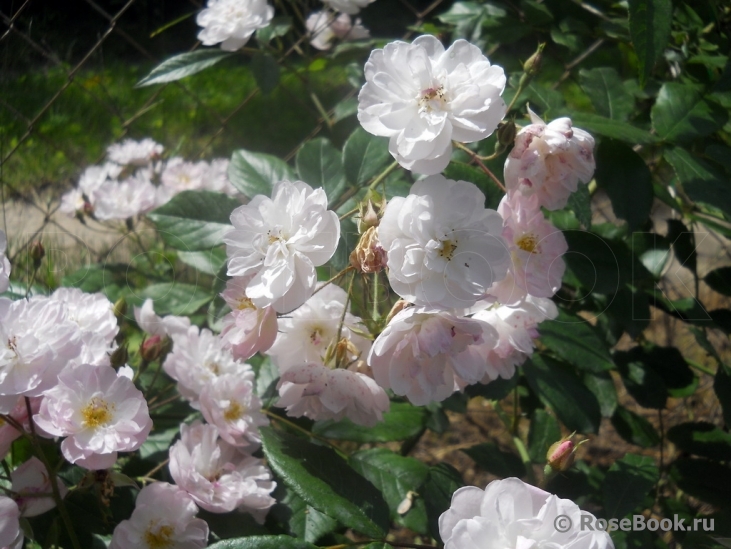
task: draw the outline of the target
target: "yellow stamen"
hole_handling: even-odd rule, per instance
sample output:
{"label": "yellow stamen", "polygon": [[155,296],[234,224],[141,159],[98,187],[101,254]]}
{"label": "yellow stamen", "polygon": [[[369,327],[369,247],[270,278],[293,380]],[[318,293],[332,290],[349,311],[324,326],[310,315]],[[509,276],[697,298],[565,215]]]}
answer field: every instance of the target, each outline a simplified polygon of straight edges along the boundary
{"label": "yellow stamen", "polygon": [[453,256],[455,250],[457,246],[457,244],[447,240],[442,242],[442,247],[440,251],[439,250],[439,255],[447,260],[451,260]]}
{"label": "yellow stamen", "polygon": [[[95,428],[107,424],[113,418],[110,409],[110,405],[105,401],[95,396],[81,411],[85,427]],[[115,409],[112,403],[111,409]]]}
{"label": "yellow stamen", "polygon": [[526,234],[521,237],[516,241],[516,245],[521,249],[530,253],[536,252],[538,247],[538,243],[536,237],[531,234]]}
{"label": "yellow stamen", "polygon": [[246,406],[242,406],[238,401],[232,401],[224,412],[224,418],[227,422],[231,422],[240,419],[244,415],[247,410]]}
{"label": "yellow stamen", "polygon": [[166,549],[172,547],[174,543],[172,537],[174,533],[173,527],[168,525],[163,525],[155,532],[151,531],[154,525],[151,524],[145,532],[144,536],[144,540],[149,549]]}

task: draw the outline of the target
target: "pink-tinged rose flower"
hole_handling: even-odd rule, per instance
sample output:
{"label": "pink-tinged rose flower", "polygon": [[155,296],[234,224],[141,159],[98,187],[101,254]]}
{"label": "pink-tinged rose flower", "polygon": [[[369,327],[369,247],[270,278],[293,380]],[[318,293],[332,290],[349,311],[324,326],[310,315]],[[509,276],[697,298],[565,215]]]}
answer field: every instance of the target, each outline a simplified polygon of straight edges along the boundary
{"label": "pink-tinged rose flower", "polygon": [[[34,456],[11,472],[12,490],[16,494],[14,497],[23,517],[31,517],[39,515],[55,507],[56,504],[52,496],[38,498],[37,494],[50,494],[52,490],[47,470],[41,461]],[[64,498],[68,491],[66,487],[61,480],[57,478],[57,484],[60,496]]]}
{"label": "pink-tinged rose flower", "polygon": [[498,333],[497,344],[481,345],[478,350],[486,363],[486,372],[482,383],[487,383],[499,377],[509,379],[514,375],[516,367],[520,365],[534,352],[534,339],[540,336],[536,328],[543,320],[556,318],[558,314],[558,309],[551,299],[528,296],[518,307],[510,307],[502,305],[496,306],[477,312],[472,318],[491,325]]}
{"label": "pink-tinged rose flower", "polygon": [[[592,525],[596,518],[578,507],[573,501],[560,498],[515,478],[508,478],[503,480],[496,480],[487,485],[485,490],[470,486],[460,488],[453,494],[450,508],[439,517],[439,531],[446,549],[503,549],[507,547],[523,548],[580,549],[614,549],[609,533],[601,530],[581,528],[583,515],[590,515]],[[564,522],[570,526],[566,532],[556,526],[556,520],[563,516],[571,519]]]}
{"label": "pink-tinged rose flower", "polygon": [[146,299],[141,308],[135,306],[134,311],[135,319],[141,329],[148,334],[152,335],[169,336],[179,333],[186,333],[190,326],[190,319],[187,317],[169,315],[162,318],[155,314],[153,302],[151,299]]}
{"label": "pink-tinged rose flower", "polygon": [[197,24],[204,28],[198,33],[198,38],[206,46],[214,45],[220,43],[221,50],[228,51],[235,51],[244,46],[255,31],[268,25],[274,14],[274,8],[264,0],[209,0],[206,8],[199,13],[196,19]]}
{"label": "pink-tinged rose flower", "polygon": [[246,288],[253,276],[244,277],[234,277],[227,282],[225,291],[221,294],[232,311],[223,318],[221,335],[220,336],[225,346],[230,347],[233,355],[237,360],[246,360],[258,352],[265,352],[271,347],[277,337],[278,325],[276,313],[272,307],[259,308],[246,296]]}
{"label": "pink-tinged rose flower", "polygon": [[229,276],[253,276],[247,287],[246,294],[258,308],[271,306],[279,313],[289,312],[303,304],[314,293],[316,282],[315,267],[325,264],[334,254],[340,237],[340,224],[336,213],[327,209],[327,197],[323,188],[314,189],[304,182],[283,180],[274,185],[271,198],[261,195],[254,196],[248,204],[236,208],[231,215],[232,229],[223,237],[227,247]]}
{"label": "pink-tinged rose flower", "polygon": [[176,486],[162,482],[156,482],[144,487],[138,494],[134,510],[129,520],[124,520],[118,524],[113,533],[109,549],[198,549],[206,547],[209,533],[208,526],[204,520],[195,517],[199,510],[188,494]]}
{"label": "pink-tinged rose flower", "polygon": [[515,194],[510,198],[506,195],[501,202],[498,211],[504,220],[503,236],[511,253],[510,276],[494,284],[489,291],[500,303],[507,305],[518,305],[526,295],[537,297],[552,297],[560,287],[565,269],[565,264],[562,256],[569,250],[563,233],[546,220],[538,204],[537,194],[527,197],[520,194]]}
{"label": "pink-tinged rose flower", "polygon": [[327,11],[317,11],[310,14],[306,21],[306,27],[310,36],[310,42],[313,47],[320,50],[329,50],[336,40],[351,41],[362,39],[370,37],[369,31],[361,25],[361,19],[356,19],[354,23],[348,14],[342,13],[337,16]]}
{"label": "pink-tinged rose flower", "polygon": [[115,463],[119,451],[129,452],[138,449],[146,439],[152,427],[147,404],[142,394],[127,375],[132,370],[124,367],[118,372],[109,366],[74,365],[67,368],[59,375],[57,386],[46,392],[39,413],[33,418],[41,428],[51,435],[66,437],[61,445],[62,454],[70,462],[92,470],[109,468]]}
{"label": "pink-tinged rose flower", "polygon": [[357,13],[376,0],[323,0],[323,3],[327,5],[332,9],[346,14],[353,15]]}
{"label": "pink-tinged rose flower", "polygon": [[[10,397],[0,397],[0,413],[8,415],[23,427],[26,432],[30,432],[30,425],[28,413],[28,408],[24,397],[8,396]],[[21,436],[21,432],[16,429],[10,422],[0,419],[0,460],[7,455],[13,442]],[[39,410],[42,397],[29,397],[31,414],[36,414]],[[42,436],[48,436],[43,430],[36,426],[36,433]]]}
{"label": "pink-tinged rose flower", "polygon": [[188,400],[194,408],[198,409],[200,395],[203,390],[218,377],[228,373],[253,382],[254,374],[250,365],[235,359],[230,349],[225,347],[224,342],[209,330],[191,326],[186,332],[173,334],[173,351],[166,356],[163,366],[164,371],[178,382],[178,390],[182,396]]}
{"label": "pink-tinged rose flower", "polygon": [[482,379],[486,372],[485,360],[479,350],[481,345],[493,347],[497,339],[497,333],[490,325],[475,319],[461,317],[451,312],[410,306],[394,316],[373,344],[368,359],[376,381],[381,387],[392,390],[395,394],[405,396],[416,406],[444,400],[457,390]]}
{"label": "pink-tinged rose flower", "polygon": [[148,137],[140,141],[129,139],[110,145],[107,149],[107,155],[110,161],[122,166],[126,165],[137,166],[146,166],[156,159],[162,154],[164,147]]}
{"label": "pink-tinged rose flower", "polygon": [[472,182],[448,180],[441,175],[434,175],[414,183],[407,197],[395,197],[388,204],[378,229],[378,236],[388,258],[388,277],[392,288],[402,298],[419,306],[441,308],[468,308],[484,297],[491,285],[505,277],[510,261],[507,246],[502,237],[503,220],[496,211],[484,207],[485,196]]}
{"label": "pink-tinged rose flower", "polygon": [[271,479],[271,472],[259,459],[243,453],[235,447],[219,439],[219,432],[215,426],[195,422],[191,425],[181,425],[181,439],[170,448],[170,457],[169,470],[177,485],[186,490],[200,507],[214,513],[224,513],[237,509],[251,514],[257,522],[262,523],[269,509],[276,501],[269,495],[277,485]]}
{"label": "pink-tinged rose flower", "polygon": [[357,424],[371,427],[383,420],[382,414],[389,410],[390,402],[387,394],[368,375],[346,369],[330,369],[320,364],[312,363],[292,366],[283,373],[277,386],[280,397],[275,406],[286,408],[287,414],[293,417],[305,416],[315,420],[334,419],[338,420],[346,417]]}
{"label": "pink-tinged rose flower", "polygon": [[11,271],[11,266],[8,259],[5,255],[7,248],[7,238],[4,231],[0,230],[0,293],[7,291],[9,284],[9,278]]}
{"label": "pink-tinged rose flower", "polygon": [[501,97],[506,81],[503,69],[490,63],[479,48],[462,39],[455,41],[447,50],[435,36],[425,35],[417,38],[410,44],[398,41],[387,44],[383,49],[373,50],[365,66],[365,84],[359,93],[358,118],[365,131],[375,135],[389,137],[389,150],[402,167],[421,174],[432,175],[443,171],[451,160],[452,140],[467,143],[485,139],[495,130],[505,114],[506,106]]}
{"label": "pink-tinged rose flower", "polygon": [[566,206],[569,195],[577,190],[579,181],[587,183],[592,179],[595,168],[595,162],[593,154],[594,140],[586,131],[573,127],[570,118],[559,118],[547,124],[529,110],[532,123],[520,130],[516,137],[515,144],[506,161],[504,171],[505,182],[510,198],[519,193],[526,196],[538,195],[538,205],[550,210],[555,210]]}
{"label": "pink-tinged rose flower", "polygon": [[229,374],[218,377],[205,386],[200,395],[200,409],[206,421],[217,427],[221,438],[230,444],[246,448],[247,451],[253,451],[262,443],[258,427],[269,425],[269,420],[261,413],[261,402],[254,392],[254,386],[250,378],[243,378],[236,375]]}
{"label": "pink-tinged rose flower", "polygon": [[11,498],[4,496],[0,496],[0,546],[4,549],[19,549],[23,546],[24,536],[19,523],[20,511],[16,503]]}
{"label": "pink-tinged rose flower", "polygon": [[151,173],[146,169],[136,171],[133,175],[123,181],[108,181],[102,184],[94,193],[94,216],[100,220],[124,220],[152,210],[157,204],[157,189],[151,181]]}

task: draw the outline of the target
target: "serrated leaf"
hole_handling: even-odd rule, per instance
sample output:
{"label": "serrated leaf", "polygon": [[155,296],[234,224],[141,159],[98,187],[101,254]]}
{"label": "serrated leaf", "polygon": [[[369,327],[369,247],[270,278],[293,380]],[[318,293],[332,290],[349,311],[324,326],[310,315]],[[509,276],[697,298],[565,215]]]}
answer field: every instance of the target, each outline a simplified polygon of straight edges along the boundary
{"label": "serrated leaf", "polygon": [[689,422],[673,426],[667,433],[668,438],[681,451],[719,461],[731,461],[731,435],[708,422]]}
{"label": "serrated leaf", "polygon": [[355,441],[360,443],[377,442],[387,442],[407,439],[415,436],[425,429],[429,413],[424,407],[417,407],[407,403],[391,403],[390,411],[383,415],[384,421],[377,424],[373,427],[366,427],[358,425],[346,419],[339,421],[328,420],[316,422],[313,428],[313,432],[325,438]]}
{"label": "serrated leaf", "polygon": [[668,228],[667,235],[667,239],[671,244],[676,258],[679,264],[695,273],[697,265],[697,258],[695,237],[695,233],[688,230],[688,229],[682,221],[675,219],[667,219]]}
{"label": "serrated leaf", "polygon": [[640,84],[642,88],[651,74],[656,62],[662,55],[670,34],[673,6],[671,0],[629,0],[629,26],[631,39],[638,59]]}
{"label": "serrated leaf", "polygon": [[727,111],[715,103],[705,100],[697,86],[672,82],[666,82],[661,88],[651,112],[652,123],[659,137],[664,140],[674,142],[687,142],[713,133],[724,125],[728,117]]}
{"label": "serrated leaf", "polygon": [[587,185],[579,184],[576,192],[570,193],[567,204],[569,209],[573,212],[576,218],[584,228],[589,229],[591,226],[592,213],[591,208],[591,197]]}
{"label": "serrated leaf", "polygon": [[599,405],[596,398],[574,374],[564,368],[556,361],[536,354],[523,365],[523,370],[531,388],[545,405],[549,406],[569,429],[582,433],[597,433],[601,420],[601,414]]}
{"label": "serrated leaf", "polygon": [[473,459],[477,466],[486,471],[502,478],[513,477],[523,477],[526,473],[525,467],[519,456],[513,453],[500,450],[494,443],[483,443],[461,450],[466,454]]}
{"label": "serrated leaf", "polygon": [[649,448],[660,444],[661,440],[657,432],[650,422],[645,418],[622,406],[618,406],[611,420],[613,426],[619,435],[626,441],[644,448]]}
{"label": "serrated leaf", "polygon": [[203,273],[216,276],[227,261],[227,256],[224,248],[218,247],[210,250],[200,251],[179,251],[178,255],[179,260]]}
{"label": "serrated leaf", "polygon": [[209,288],[199,285],[172,282],[149,285],[137,295],[127,297],[128,304],[139,306],[147,299],[153,299],[155,312],[161,315],[171,314],[181,316],[188,316],[194,313],[213,299],[213,295]]}
{"label": "serrated leaf", "polygon": [[249,536],[237,539],[223,540],[208,546],[208,549],[318,549],[315,545],[290,536],[283,535],[271,536]]}
{"label": "serrated leaf", "polygon": [[654,198],[651,173],[644,161],[630,146],[618,141],[610,139],[604,139],[596,151],[596,171],[595,176],[597,185],[606,191],[611,201],[613,210],[616,216],[627,221],[630,231],[635,230],[643,225],[648,218]]}
{"label": "serrated leaf", "polygon": [[315,445],[299,437],[275,430],[270,427],[261,427],[262,446],[270,466],[287,487],[295,492],[309,505],[321,512],[337,520],[345,526],[372,537],[383,537],[389,529],[388,507],[379,491],[369,482],[355,471],[330,448]]}
{"label": "serrated leaf", "polygon": [[439,530],[438,522],[439,518],[446,510],[450,508],[452,496],[457,489],[463,487],[464,483],[460,474],[455,468],[445,462],[429,468],[429,475],[420,492],[423,496],[426,506],[428,524],[430,533],[437,541],[442,542]]}
{"label": "serrated leaf", "polygon": [[561,310],[557,319],[545,320],[539,324],[538,329],[542,343],[563,359],[577,367],[595,373],[613,369],[614,365],[607,346],[587,320]]}
{"label": "serrated leaf", "polygon": [[148,218],[155,223],[159,234],[166,243],[175,249],[186,251],[206,250],[222,244],[224,234],[233,228],[229,220],[231,212],[241,204],[237,201],[220,193],[204,191],[183,191],[172,198],[169,202],[147,214]]}
{"label": "serrated leaf", "polygon": [[663,155],[673,168],[684,191],[691,200],[709,205],[723,210],[727,213],[731,213],[731,184],[725,175],[699,158],[684,149],[676,147],[664,151]]}
{"label": "serrated leaf", "polygon": [[258,194],[270,196],[274,184],[282,180],[288,180],[292,181],[296,178],[293,171],[283,160],[271,155],[243,150],[234,151],[228,169],[228,177],[230,181],[237,189],[250,198]]}
{"label": "serrated leaf", "polygon": [[618,400],[613,378],[609,372],[586,372],[583,377],[583,382],[594,395],[599,403],[602,417],[611,417],[614,413],[618,404]]}
{"label": "serrated leaf", "polygon": [[648,132],[624,121],[615,120],[598,115],[580,112],[575,112],[572,117],[573,126],[586,130],[592,133],[619,140],[633,145],[638,144],[650,144],[656,142],[657,138]]}
{"label": "serrated leaf", "polygon": [[270,42],[274,38],[283,36],[288,32],[292,25],[292,21],[291,17],[285,16],[279,16],[273,18],[266,27],[261,28],[256,31],[256,38],[258,42],[266,44]]}
{"label": "serrated leaf", "polygon": [[671,476],[680,489],[690,495],[716,506],[725,508],[729,508],[728,488],[731,484],[731,469],[728,465],[704,459],[680,458],[670,465]]}
{"label": "serrated leaf", "polygon": [[598,114],[616,120],[626,120],[634,109],[634,98],[626,89],[616,70],[610,67],[602,67],[588,70],[584,69],[580,71],[581,86],[588,95]]}
{"label": "serrated leaf", "polygon": [[172,441],[179,432],[179,428],[175,427],[161,431],[157,431],[150,434],[140,448],[139,451],[141,458],[146,459],[153,455],[158,453],[167,455],[170,446]]}
{"label": "serrated leaf", "polygon": [[345,173],[340,152],[326,138],[318,138],[309,141],[301,147],[296,156],[296,166],[300,178],[314,188],[321,187],[326,191],[329,204],[335,203],[345,189],[346,185]]}
{"label": "serrated leaf", "polygon": [[655,461],[652,457],[629,454],[613,464],[607,473],[603,483],[604,507],[608,518],[621,518],[638,507],[644,500],[647,494],[659,479],[659,473]]}
{"label": "serrated leaf", "polygon": [[137,83],[134,87],[140,87],[169,82],[176,81],[201,71],[217,63],[232,54],[216,49],[205,49],[178,55],[164,61],[156,67],[146,76]]}
{"label": "serrated leaf", "polygon": [[[391,518],[398,524],[423,535],[428,534],[426,514],[423,497],[416,492],[426,480],[429,474],[429,467],[417,459],[401,456],[384,448],[374,448],[367,450],[363,450],[351,455],[350,460],[353,468],[374,484],[382,493],[389,507]],[[418,494],[413,496],[411,509],[401,515],[398,510],[400,505],[408,496],[410,491]]]}
{"label": "serrated leaf", "polygon": [[258,52],[251,58],[251,70],[258,86],[265,95],[268,94],[276,88],[280,80],[280,68],[275,58],[270,54]]}
{"label": "serrated leaf", "polygon": [[368,133],[359,126],[350,136],[343,147],[342,161],[347,179],[352,185],[361,185],[379,173],[391,157],[388,148],[388,140]]}
{"label": "serrated leaf", "polygon": [[291,509],[292,514],[289,518],[289,526],[292,533],[310,543],[315,543],[320,537],[331,532],[338,527],[338,522],[331,517],[306,504],[298,495],[291,491],[287,491],[287,495],[283,502]]}
{"label": "serrated leaf", "polygon": [[547,459],[547,452],[550,446],[561,439],[561,431],[560,426],[555,417],[538,407],[534,412],[530,426],[528,437],[528,453],[533,463],[545,463]]}
{"label": "serrated leaf", "polygon": [[704,282],[717,292],[727,296],[731,296],[731,267],[720,267],[708,273],[704,278]]}

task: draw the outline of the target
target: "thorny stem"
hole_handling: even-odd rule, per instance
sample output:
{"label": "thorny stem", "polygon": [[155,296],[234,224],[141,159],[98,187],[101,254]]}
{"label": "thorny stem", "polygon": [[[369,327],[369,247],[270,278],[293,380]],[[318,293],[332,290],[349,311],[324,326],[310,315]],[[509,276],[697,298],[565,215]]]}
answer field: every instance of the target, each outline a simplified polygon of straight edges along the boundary
{"label": "thorny stem", "polygon": [[314,291],[312,295],[314,295],[320,291],[326,286],[334,282],[343,276],[350,271],[354,270],[354,267],[349,266],[344,269],[331,278],[325,282],[318,288]]}
{"label": "thorny stem", "polygon": [[463,144],[458,142],[453,142],[456,146],[466,152],[471,156],[473,161],[477,163],[479,167],[483,170],[503,192],[507,192],[504,185],[482,161],[479,155],[467,147]]}
{"label": "thorny stem", "polygon": [[50,465],[40,444],[36,435],[30,399],[25,396],[25,401],[30,427],[30,434],[29,438],[37,455],[42,462],[47,471],[51,487],[54,500],[58,508],[63,522],[68,532],[72,545],[76,549],[81,549],[81,547],[63,499],[60,494],[58,486],[56,471]]}
{"label": "thorny stem", "polygon": [[151,477],[169,463],[170,459],[168,458],[159,464],[142,476],[138,478],[144,482],[154,481],[155,479]]}

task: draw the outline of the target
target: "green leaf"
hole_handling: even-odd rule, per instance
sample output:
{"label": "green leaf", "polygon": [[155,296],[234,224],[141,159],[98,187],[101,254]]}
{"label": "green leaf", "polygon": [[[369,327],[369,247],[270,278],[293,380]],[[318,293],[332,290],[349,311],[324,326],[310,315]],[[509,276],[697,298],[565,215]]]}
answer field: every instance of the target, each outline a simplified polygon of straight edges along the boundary
{"label": "green leaf", "polygon": [[599,403],[602,417],[611,417],[614,413],[617,406],[618,400],[613,378],[608,372],[600,372],[594,373],[590,372],[586,372],[583,377],[583,382],[596,397]]}
{"label": "green leaf", "polygon": [[615,368],[607,346],[586,319],[571,314],[561,310],[557,319],[553,320],[545,320],[539,324],[538,329],[542,343],[549,349],[568,362],[578,368],[597,373]]}
{"label": "green leaf", "polygon": [[153,299],[155,312],[160,315],[171,314],[181,316],[188,316],[193,314],[213,299],[213,295],[210,290],[199,285],[171,282],[149,285],[139,295],[129,296],[126,300],[133,305],[141,305],[145,299]]}
{"label": "green leaf", "polygon": [[285,16],[278,16],[273,18],[267,26],[259,29],[256,32],[256,38],[259,43],[267,44],[274,38],[283,36],[288,32],[292,25],[292,21],[291,17]]}
{"label": "green leaf", "polygon": [[357,113],[358,107],[358,103],[357,98],[352,97],[343,100],[336,104],[333,110],[332,120],[334,124]]}
{"label": "green leaf", "polygon": [[369,482],[357,473],[330,448],[315,445],[299,437],[267,427],[260,429],[264,453],[273,471],[281,478],[285,485],[296,493],[309,505],[321,512],[337,520],[345,526],[371,537],[382,537],[388,532],[389,526],[388,508],[379,491]]}
{"label": "green leaf", "polygon": [[579,184],[576,192],[570,193],[568,200],[568,208],[572,211],[579,222],[584,228],[589,229],[591,226],[592,213],[591,208],[591,197],[587,185]]}
{"label": "green leaf", "polygon": [[438,542],[442,542],[439,531],[438,521],[440,516],[450,507],[453,493],[464,485],[461,475],[455,468],[443,462],[429,468],[429,475],[420,492],[424,499],[426,506],[428,524],[430,533]]}
{"label": "green leaf", "polygon": [[326,193],[330,204],[335,203],[346,187],[345,173],[340,152],[325,138],[318,138],[306,142],[299,150],[296,157],[296,164],[299,178],[313,187],[322,187]]}
{"label": "green leaf", "polygon": [[283,502],[291,509],[292,513],[288,521],[289,526],[292,533],[310,543],[315,543],[320,537],[331,532],[338,527],[337,521],[329,516],[306,504],[305,501],[293,492],[288,490],[287,495]]}
{"label": "green leaf", "polygon": [[681,451],[718,461],[731,461],[731,435],[708,422],[691,422],[673,426],[667,433],[668,439]]}
{"label": "green leaf", "polygon": [[494,209],[498,207],[500,201],[505,194],[482,170],[464,163],[453,161],[447,167],[444,171],[444,176],[450,179],[467,181],[475,184],[486,197],[486,207]]}
{"label": "green leaf", "polygon": [[720,267],[708,273],[703,279],[711,288],[717,292],[727,296],[731,296],[731,267]]}
{"label": "green leaf", "polygon": [[553,16],[545,4],[538,3],[534,0],[521,0],[520,4],[526,20],[530,24],[536,26],[541,26],[553,21]]}
{"label": "green leaf", "polygon": [[252,57],[251,64],[251,70],[257,84],[263,93],[267,95],[276,88],[280,80],[280,68],[275,58],[270,54],[258,52]]}
{"label": "green leaf", "polygon": [[662,55],[670,34],[673,6],[671,0],[629,0],[629,25],[631,38],[638,60],[640,84],[643,88],[655,65]]}
{"label": "green leaf", "polygon": [[359,126],[350,136],[343,147],[342,161],[347,179],[352,185],[361,185],[379,173],[391,157],[388,148],[388,140],[368,133]]}
{"label": "green leaf", "polygon": [[724,421],[727,425],[731,424],[731,373],[727,367],[723,365],[720,365],[714,378],[714,391],[721,405]]}
{"label": "green leaf", "polygon": [[531,82],[526,88],[527,96],[533,107],[537,106],[540,112],[541,118],[545,119],[552,118],[554,114],[562,108],[564,104],[564,98],[561,93],[545,85],[542,85],[536,82]]}
{"label": "green leaf", "polygon": [[489,400],[501,400],[511,392],[516,386],[518,382],[519,374],[517,370],[511,379],[498,378],[486,384],[480,383],[473,384],[466,387],[465,393],[470,397],[480,396]]}
{"label": "green leaf", "polygon": [[679,489],[690,495],[715,506],[729,508],[728,488],[731,484],[731,470],[727,465],[704,459],[679,458],[670,465],[671,476],[676,483]]}
{"label": "green leaf", "polygon": [[661,377],[651,367],[644,363],[645,355],[644,350],[640,347],[636,347],[628,351],[622,351],[615,353],[614,357],[625,386],[627,390],[641,406],[647,408],[664,409],[668,395],[667,389]]}
{"label": "green leaf", "polygon": [[634,98],[626,89],[616,69],[608,67],[601,67],[588,70],[584,69],[580,71],[581,86],[588,95],[598,114],[616,120],[625,120],[634,111]]}
{"label": "green leaf", "polygon": [[224,247],[219,247],[208,250],[202,251],[178,251],[178,258],[184,263],[194,268],[203,273],[216,276],[225,264],[227,260],[227,256]]}
{"label": "green leaf", "polygon": [[232,229],[229,219],[232,211],[242,203],[222,194],[206,191],[184,191],[173,197],[170,201],[148,214],[147,217],[156,224],[158,232],[164,241],[173,248],[184,251],[206,250],[222,244],[223,236],[226,232]]}
{"label": "green leaf", "polygon": [[501,450],[493,443],[483,443],[461,450],[474,460],[477,466],[486,471],[499,477],[505,478],[510,477],[523,477],[526,473],[525,467],[518,455]]}
{"label": "green leaf", "polygon": [[705,100],[696,86],[671,82],[666,82],[659,91],[656,102],[651,111],[652,122],[658,136],[665,141],[678,142],[687,142],[713,133],[724,125],[728,117],[727,111],[715,103]]}
{"label": "green leaf", "polygon": [[608,518],[621,518],[635,509],[644,501],[645,497],[659,479],[659,472],[652,457],[628,454],[613,464],[607,473],[603,484],[604,508]]}
{"label": "green leaf", "polygon": [[548,450],[550,446],[561,439],[561,431],[560,426],[555,417],[541,408],[537,408],[533,415],[528,436],[528,453],[533,463],[545,463]]}
{"label": "green leaf", "polygon": [[681,220],[674,219],[667,219],[668,228],[667,235],[667,239],[672,245],[677,260],[680,265],[687,268],[694,273],[696,272],[697,264],[695,233],[690,231]]}
{"label": "green leaf", "polygon": [[399,525],[403,526],[423,535],[428,533],[426,513],[423,496],[416,498],[412,495],[412,504],[410,509],[402,514],[398,513],[399,507],[409,495],[409,492],[417,493],[426,480],[429,474],[428,466],[416,459],[399,455],[385,448],[374,448],[357,452],[350,457],[350,462],[354,469],[365,477],[381,491],[388,505],[392,519]]}
{"label": "green leaf", "polygon": [[660,444],[661,440],[657,432],[650,422],[645,418],[622,406],[618,406],[615,413],[612,417],[612,424],[619,435],[626,441],[644,448],[648,448]]}
{"label": "green leaf", "polygon": [[524,373],[532,390],[536,393],[542,402],[553,410],[561,421],[570,429],[583,433],[597,433],[601,419],[601,412],[597,399],[575,375],[565,368],[558,361],[536,354],[522,366]]}
{"label": "green leaf", "polygon": [[208,549],[317,549],[317,547],[309,543],[290,536],[282,535],[272,536],[251,536],[235,539],[223,540],[208,546]]}
{"label": "green leaf", "polygon": [[155,454],[164,454],[167,456],[171,442],[180,431],[179,427],[174,427],[162,431],[154,432],[150,434],[140,448],[139,451],[141,458],[146,459]]}
{"label": "green leaf", "polygon": [[262,153],[250,152],[242,149],[234,152],[228,169],[228,177],[232,184],[240,191],[250,198],[258,194],[270,196],[274,184],[282,180],[295,180],[294,172],[285,162],[274,156]]}
{"label": "green leaf", "polygon": [[325,438],[355,441],[360,443],[379,442],[387,442],[407,439],[415,436],[425,429],[429,413],[424,407],[417,407],[407,403],[396,402],[391,404],[390,411],[384,414],[384,421],[377,424],[373,427],[366,427],[357,425],[346,419],[339,421],[328,420],[316,422],[313,428],[313,432]]}
{"label": "green leaf", "polygon": [[596,171],[595,176],[598,186],[606,191],[611,201],[613,210],[616,216],[627,221],[630,231],[640,228],[648,219],[654,198],[651,173],[644,161],[630,146],[618,141],[610,139],[603,139],[596,152]]}
{"label": "green leaf", "polygon": [[574,112],[572,116],[573,127],[574,126],[602,136],[620,140],[633,145],[638,144],[650,144],[656,142],[657,138],[648,132],[626,122],[611,119],[598,115],[580,112]]}
{"label": "green leaf", "polygon": [[217,49],[203,49],[197,51],[181,54],[166,60],[156,67],[146,76],[137,83],[134,87],[141,87],[180,80],[185,77],[199,72],[217,63],[233,54]]}

